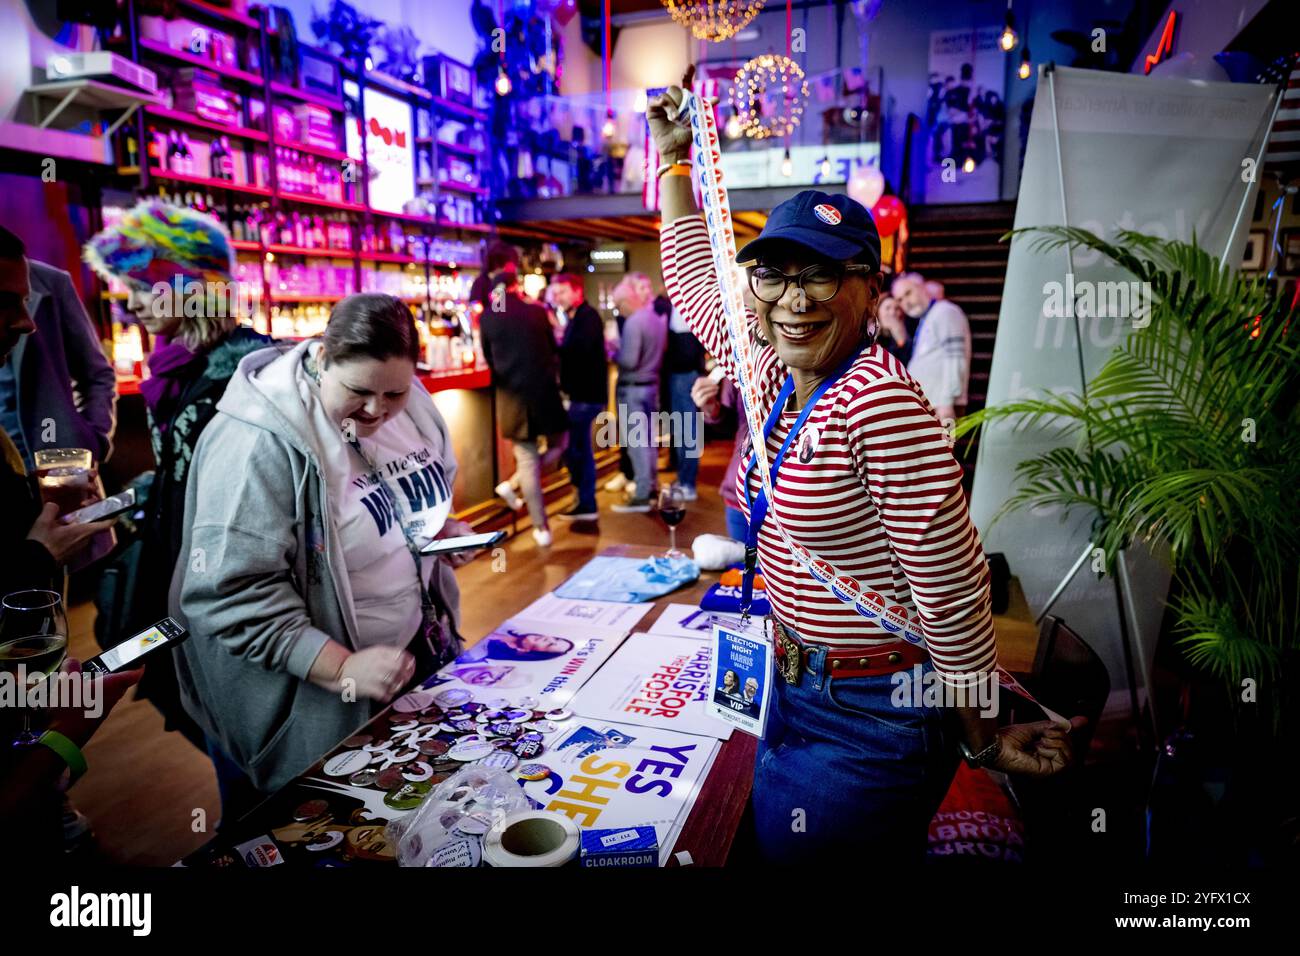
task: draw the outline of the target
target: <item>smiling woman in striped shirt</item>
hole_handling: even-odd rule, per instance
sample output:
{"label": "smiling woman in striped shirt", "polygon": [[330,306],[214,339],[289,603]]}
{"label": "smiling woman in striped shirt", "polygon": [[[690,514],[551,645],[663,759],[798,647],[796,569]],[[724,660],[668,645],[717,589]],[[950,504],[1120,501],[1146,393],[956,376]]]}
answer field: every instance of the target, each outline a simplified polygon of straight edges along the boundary
{"label": "smiling woman in striped shirt", "polygon": [[[738,253],[756,309],[745,318],[759,345],[756,380],[769,460],[774,460],[793,428],[797,428],[775,478],[775,497],[755,539],[770,598],[778,668],[767,735],[758,750],[752,796],[760,849],[770,861],[792,862],[871,849],[895,852],[894,859],[922,859],[929,821],[949,786],[961,750],[970,762],[1006,771],[1045,775],[1061,770],[1070,760],[1067,731],[1049,722],[1002,728],[975,707],[952,707],[954,720],[908,696],[900,707],[896,672],[931,674],[953,688],[989,677],[996,659],[986,563],[961,490],[961,472],[933,408],[903,367],[874,341],[874,320],[880,287],[879,235],[867,211],[851,199],[808,190],[775,207],[761,235]],[[663,273],[669,294],[697,337],[736,379],[707,230],[693,197],[689,172],[690,130],[668,117],[677,115],[682,91],[673,86],[651,104],[647,114],[660,156]],[[851,600],[859,584],[925,634],[921,645],[898,639],[897,626],[859,615]],[[752,529],[764,507],[753,456],[746,454],[738,481],[741,503]],[[777,525],[817,561],[823,558],[848,578],[834,595],[791,552]]]}

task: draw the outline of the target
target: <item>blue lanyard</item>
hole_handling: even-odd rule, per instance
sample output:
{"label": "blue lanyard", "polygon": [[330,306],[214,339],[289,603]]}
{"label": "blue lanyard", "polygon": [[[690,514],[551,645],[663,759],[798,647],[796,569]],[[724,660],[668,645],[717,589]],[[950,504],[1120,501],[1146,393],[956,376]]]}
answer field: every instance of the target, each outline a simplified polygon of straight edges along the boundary
{"label": "blue lanyard", "polygon": [[[757,546],[758,536],[770,508],[765,489],[761,487],[753,501],[749,497],[749,481],[757,460],[757,450],[751,453],[745,469],[743,488],[750,507],[750,515],[746,541],[741,601],[742,616],[747,617],[752,601],[753,584],[757,565]],[[845,374],[861,354],[860,350],[852,355],[825,381],[817,388],[799,413],[770,466],[771,483],[775,490],[781,464],[790,447],[813,410],[825,392]],[[793,375],[788,375],[781,388],[774,405],[764,425],[762,439],[765,445],[794,389]]]}

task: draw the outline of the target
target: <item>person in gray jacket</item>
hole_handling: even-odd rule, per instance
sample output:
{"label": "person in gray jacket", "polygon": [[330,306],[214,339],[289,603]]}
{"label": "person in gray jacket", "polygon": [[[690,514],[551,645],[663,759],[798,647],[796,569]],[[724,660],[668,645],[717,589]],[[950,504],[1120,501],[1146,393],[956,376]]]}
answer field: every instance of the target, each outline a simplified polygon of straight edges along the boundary
{"label": "person in gray jacket", "polygon": [[432,558],[418,553],[432,539],[471,532],[471,527],[450,517],[451,494],[457,467],[446,425],[414,373],[419,342],[409,309],[390,295],[351,296],[335,306],[322,339],[306,341],[287,351],[264,349],[244,357],[197,446],[187,489],[184,540],[171,591],[171,612],[186,623],[192,637],[178,648],[176,660],[183,704],[212,742],[228,821],[255,799],[286,784],[418,678],[422,679],[459,654],[458,589],[452,568],[470,557]]}
{"label": "person in gray jacket", "polygon": [[613,504],[612,511],[645,513],[651,510],[657,484],[658,449],[655,442],[657,413],[660,405],[660,377],[667,340],[667,317],[654,309],[654,291],[650,279],[644,273],[634,272],[626,275],[612,292],[617,308],[627,317],[622,329],[619,351],[616,359],[618,370],[616,397],[619,416],[627,419],[624,433],[634,472],[634,486],[625,502]]}

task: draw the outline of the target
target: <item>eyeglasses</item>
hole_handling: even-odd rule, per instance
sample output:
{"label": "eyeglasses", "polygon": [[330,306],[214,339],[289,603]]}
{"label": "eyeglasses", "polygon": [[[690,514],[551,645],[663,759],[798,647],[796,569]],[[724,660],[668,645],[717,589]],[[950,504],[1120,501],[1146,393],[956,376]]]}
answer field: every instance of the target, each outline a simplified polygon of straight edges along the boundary
{"label": "eyeglasses", "polygon": [[875,271],[871,266],[860,264],[844,265],[819,263],[808,267],[795,274],[787,275],[774,268],[762,266],[752,269],[749,275],[750,288],[757,299],[769,304],[778,302],[783,296],[789,284],[793,281],[808,299],[818,302],[825,302],[835,297],[839,292],[844,276],[851,273],[871,273]]}

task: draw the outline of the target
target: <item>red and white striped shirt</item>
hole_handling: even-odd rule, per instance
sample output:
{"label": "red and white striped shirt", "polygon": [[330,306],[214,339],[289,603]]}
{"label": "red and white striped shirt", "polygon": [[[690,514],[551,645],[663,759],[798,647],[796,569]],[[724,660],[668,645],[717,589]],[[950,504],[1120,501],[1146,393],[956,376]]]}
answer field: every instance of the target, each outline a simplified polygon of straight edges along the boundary
{"label": "red and white striped shirt", "polygon": [[[798,544],[882,596],[887,605],[901,605],[922,630],[937,672],[950,683],[964,683],[976,673],[993,669],[996,657],[987,564],[961,488],[962,473],[945,432],[920,389],[899,362],[877,345],[863,351],[843,377],[825,392],[782,463],[769,513],[758,539],[759,557],[774,615],[811,643],[845,647],[885,643],[899,639],[836,597],[790,553],[772,520],[773,516]],[[736,377],[707,230],[701,216],[664,224],[661,230],[662,269],[669,296],[703,345]],[[789,371],[768,344],[759,351],[757,386],[764,402],[759,415],[765,420]],[[786,409],[767,442],[769,461],[776,455],[797,414]],[[800,457],[811,428],[819,438],[809,461]],[[758,494],[760,482],[755,468],[747,491],[751,499]],[[748,502],[738,474],[742,510],[748,515]],[[757,327],[757,316],[748,313],[748,324]]]}

